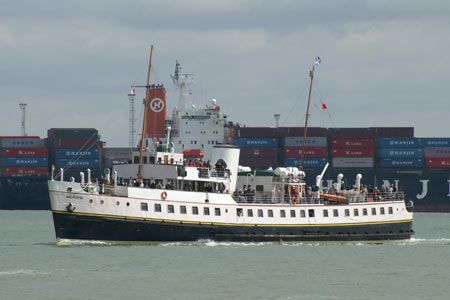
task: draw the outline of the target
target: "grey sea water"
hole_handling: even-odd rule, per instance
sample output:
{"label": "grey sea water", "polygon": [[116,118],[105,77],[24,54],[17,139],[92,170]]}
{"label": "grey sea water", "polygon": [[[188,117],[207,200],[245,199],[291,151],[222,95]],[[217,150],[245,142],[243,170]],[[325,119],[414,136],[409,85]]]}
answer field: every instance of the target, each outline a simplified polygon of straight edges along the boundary
{"label": "grey sea water", "polygon": [[450,214],[435,214],[419,213],[415,214],[414,228],[416,235],[411,241],[374,243],[218,243],[210,241],[200,241],[189,243],[118,244],[103,242],[74,242],[56,246],[51,215],[49,211],[0,211],[0,299],[157,299],[410,299],[450,299]]}

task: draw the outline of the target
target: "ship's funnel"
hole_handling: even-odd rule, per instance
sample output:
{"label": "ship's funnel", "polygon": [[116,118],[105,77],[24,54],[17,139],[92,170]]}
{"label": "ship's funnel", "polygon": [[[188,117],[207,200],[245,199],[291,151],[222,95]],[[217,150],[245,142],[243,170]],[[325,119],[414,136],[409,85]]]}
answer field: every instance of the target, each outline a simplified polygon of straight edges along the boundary
{"label": "ship's funnel", "polygon": [[231,178],[230,192],[235,191],[237,180],[239,161],[240,148],[233,145],[224,144],[220,144],[213,147],[211,164],[212,162],[213,166],[219,159],[223,159],[227,165],[227,169],[231,170],[230,171],[230,180]]}
{"label": "ship's funnel", "polygon": [[165,124],[167,118],[166,95],[166,90],[163,85],[151,85],[149,91],[150,92],[148,101],[147,106],[147,112],[148,114],[146,128],[146,137],[150,138],[154,138],[158,140],[165,137],[166,133],[166,129]]}

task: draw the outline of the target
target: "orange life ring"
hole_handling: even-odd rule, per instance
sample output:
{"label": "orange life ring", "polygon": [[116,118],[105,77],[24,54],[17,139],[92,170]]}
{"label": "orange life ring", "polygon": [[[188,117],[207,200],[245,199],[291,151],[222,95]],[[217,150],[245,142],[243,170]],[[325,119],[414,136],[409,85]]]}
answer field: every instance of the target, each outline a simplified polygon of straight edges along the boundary
{"label": "orange life ring", "polygon": [[165,191],[164,190],[161,194],[162,199],[165,200],[167,197],[167,192]]}

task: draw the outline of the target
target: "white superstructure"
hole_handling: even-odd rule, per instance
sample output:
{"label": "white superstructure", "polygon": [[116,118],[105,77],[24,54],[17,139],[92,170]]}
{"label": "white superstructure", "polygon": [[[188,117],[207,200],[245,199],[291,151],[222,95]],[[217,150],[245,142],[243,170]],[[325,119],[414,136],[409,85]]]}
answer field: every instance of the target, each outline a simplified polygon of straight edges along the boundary
{"label": "white superstructure", "polygon": [[227,133],[227,117],[221,109],[216,99],[211,99],[210,103],[203,105],[196,105],[188,102],[192,97],[192,92],[186,92],[186,86],[194,83],[194,76],[191,74],[180,74],[181,67],[178,62],[176,64],[175,73],[172,77],[173,81],[177,88],[179,93],[179,103],[173,110],[171,118],[167,122],[170,127],[170,141],[174,143],[174,148],[175,152],[181,152],[188,150],[198,149],[203,151],[205,155],[204,160],[212,160],[212,151],[214,145],[226,143]]}

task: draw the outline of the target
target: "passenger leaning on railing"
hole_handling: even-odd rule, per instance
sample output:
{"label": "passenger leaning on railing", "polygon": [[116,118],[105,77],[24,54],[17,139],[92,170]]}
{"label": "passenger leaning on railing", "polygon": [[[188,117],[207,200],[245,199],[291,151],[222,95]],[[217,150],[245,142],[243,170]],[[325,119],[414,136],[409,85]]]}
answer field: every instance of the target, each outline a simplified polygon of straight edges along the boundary
{"label": "passenger leaning on railing", "polygon": [[253,203],[254,201],[255,192],[251,187],[251,185],[248,185],[246,191],[245,189],[244,194],[246,198],[248,203]]}

